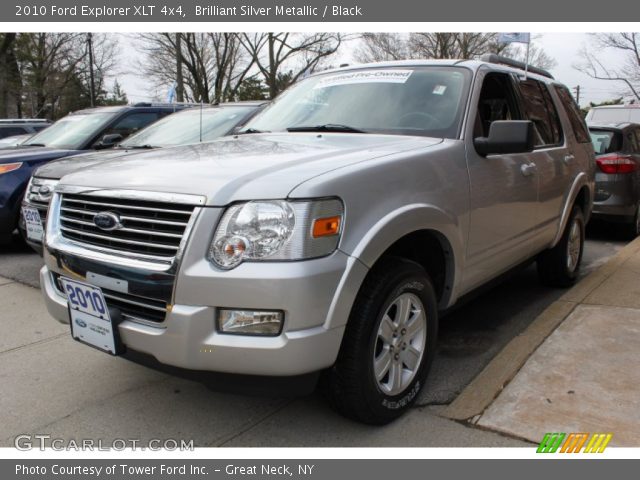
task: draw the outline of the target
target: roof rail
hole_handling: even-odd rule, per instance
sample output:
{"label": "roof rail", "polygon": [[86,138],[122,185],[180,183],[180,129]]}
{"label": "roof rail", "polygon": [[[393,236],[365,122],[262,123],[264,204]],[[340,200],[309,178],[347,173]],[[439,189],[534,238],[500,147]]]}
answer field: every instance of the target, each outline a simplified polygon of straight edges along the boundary
{"label": "roof rail", "polygon": [[46,119],[0,119],[0,123],[5,124],[9,123],[16,124],[38,123],[51,123]]}
{"label": "roof rail", "polygon": [[[176,102],[172,103],[152,102],[138,102],[130,106],[137,107],[170,107],[191,106],[200,106],[200,103],[190,102]],[[206,102],[205,105],[209,105]]]}
{"label": "roof rail", "polygon": [[555,79],[547,70],[537,67],[529,65],[528,66],[523,62],[518,61],[510,58],[501,56],[496,54],[486,54],[481,57],[481,61],[489,63],[505,65],[522,70],[526,70],[533,73],[547,77],[551,79]]}

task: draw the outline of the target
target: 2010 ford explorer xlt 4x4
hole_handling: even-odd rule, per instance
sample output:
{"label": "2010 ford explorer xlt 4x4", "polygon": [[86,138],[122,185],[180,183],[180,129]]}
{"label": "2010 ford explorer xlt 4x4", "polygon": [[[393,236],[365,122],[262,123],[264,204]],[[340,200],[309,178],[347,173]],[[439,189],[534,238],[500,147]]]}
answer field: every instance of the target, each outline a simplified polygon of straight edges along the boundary
{"label": "2010 ford explorer xlt 4x4", "polygon": [[417,61],[359,66],[316,74],[294,85],[236,135],[209,143],[135,154],[124,164],[108,162],[65,176],[56,187],[47,220],[45,262],[40,279],[50,314],[62,322],[70,322],[74,338],[114,354],[130,350],[153,356],[159,363],[190,369],[263,376],[295,376],[323,371],[331,403],[342,413],[368,423],[386,423],[408,409],[423,386],[435,351],[439,312],[453,305],[460,297],[536,255],[542,281],[564,287],[575,281],[584,245],[584,227],[592,208],[594,155],[587,129],[567,89],[540,70],[523,79],[523,70],[489,61]]}

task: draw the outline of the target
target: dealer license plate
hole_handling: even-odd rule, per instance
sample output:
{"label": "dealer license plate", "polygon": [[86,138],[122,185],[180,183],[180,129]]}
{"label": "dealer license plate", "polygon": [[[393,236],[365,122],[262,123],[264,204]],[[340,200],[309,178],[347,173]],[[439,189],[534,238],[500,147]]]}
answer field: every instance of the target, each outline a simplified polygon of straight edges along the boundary
{"label": "dealer license plate", "polygon": [[61,277],[62,286],[67,296],[72,336],[77,340],[114,355],[117,354],[115,329],[103,294],[101,289],[92,285]]}
{"label": "dealer license plate", "polygon": [[24,217],[27,237],[30,240],[38,242],[42,242],[44,231],[40,215],[37,209],[29,207],[22,207],[23,219]]}

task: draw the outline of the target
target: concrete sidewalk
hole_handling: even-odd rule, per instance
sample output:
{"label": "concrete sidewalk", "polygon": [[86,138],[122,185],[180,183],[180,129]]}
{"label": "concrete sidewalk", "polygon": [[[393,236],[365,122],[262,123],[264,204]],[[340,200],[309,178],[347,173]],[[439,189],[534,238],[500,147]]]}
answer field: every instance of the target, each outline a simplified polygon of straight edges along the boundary
{"label": "concrete sidewalk", "polygon": [[443,413],[447,417],[459,420],[467,420],[479,426],[538,443],[547,432],[591,432],[612,433],[611,446],[640,447],[640,284],[640,238],[629,244],[605,265],[587,277],[546,309],[530,327],[508,345]]}
{"label": "concrete sidewalk", "polygon": [[97,351],[72,340],[67,326],[59,324],[47,314],[40,290],[0,277],[0,322],[4,332],[0,339],[0,447],[11,447],[17,434],[42,434],[79,442],[83,439],[103,440],[106,444],[116,438],[137,439],[142,446],[151,439],[193,440],[196,446],[275,447],[532,447],[529,443],[472,427],[441,417],[441,406],[416,407],[401,419],[384,427],[362,425],[337,416],[319,395],[293,399],[244,396],[214,392],[199,383],[167,375]]}

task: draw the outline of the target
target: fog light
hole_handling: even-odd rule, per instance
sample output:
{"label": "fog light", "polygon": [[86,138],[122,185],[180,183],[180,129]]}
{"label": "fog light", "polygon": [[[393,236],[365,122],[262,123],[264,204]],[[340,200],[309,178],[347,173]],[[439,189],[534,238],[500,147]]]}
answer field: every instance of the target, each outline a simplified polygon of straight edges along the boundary
{"label": "fog light", "polygon": [[218,327],[220,332],[229,334],[250,335],[273,336],[279,335],[282,329],[284,316],[283,312],[279,311],[262,311],[242,310],[218,309]]}

